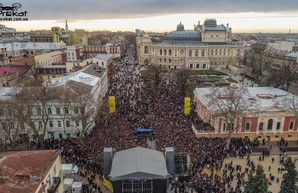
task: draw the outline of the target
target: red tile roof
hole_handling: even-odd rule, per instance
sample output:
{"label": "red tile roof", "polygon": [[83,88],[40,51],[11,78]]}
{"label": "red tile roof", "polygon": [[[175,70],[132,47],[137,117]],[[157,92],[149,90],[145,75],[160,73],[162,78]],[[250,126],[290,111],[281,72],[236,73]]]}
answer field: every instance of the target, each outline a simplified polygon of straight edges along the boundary
{"label": "red tile roof", "polygon": [[[0,193],[31,193],[35,192],[39,185],[46,175],[56,159],[59,154],[59,150],[35,150],[33,151],[18,151],[0,152]],[[3,177],[3,184],[1,181],[1,173]],[[38,179],[40,180],[33,180]]]}

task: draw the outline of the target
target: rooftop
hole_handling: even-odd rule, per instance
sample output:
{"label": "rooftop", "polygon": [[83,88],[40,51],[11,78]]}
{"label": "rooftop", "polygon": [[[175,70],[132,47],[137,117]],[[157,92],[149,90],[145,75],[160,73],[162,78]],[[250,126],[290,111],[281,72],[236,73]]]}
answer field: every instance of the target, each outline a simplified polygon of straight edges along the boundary
{"label": "rooftop", "polygon": [[106,61],[112,58],[112,54],[97,54],[95,57],[95,58],[100,59]]}
{"label": "rooftop", "polygon": [[[283,100],[292,95],[292,94],[277,88],[269,87],[249,87],[247,88],[248,92],[244,97],[248,100],[255,100],[254,104],[256,104],[260,111],[265,111],[275,107],[280,107],[284,108],[283,104]],[[208,104],[209,99],[207,95],[211,93],[211,88],[196,88],[194,92],[196,96],[200,96],[201,100],[202,99],[205,104]],[[226,89],[224,88],[218,88],[221,89]]]}
{"label": "rooftop", "polygon": [[0,152],[0,166],[3,178],[4,178],[4,183],[0,183],[0,192],[9,193],[31,193],[36,191],[39,185],[57,158],[59,154],[59,150],[36,150],[32,151],[16,151]]}
{"label": "rooftop", "polygon": [[112,164],[111,174],[110,175],[112,180],[130,179],[136,176],[146,178],[150,177],[151,178],[162,178],[162,179],[166,178],[168,174],[164,154],[158,151],[140,147],[133,148],[121,151],[115,153]]}
{"label": "rooftop", "polygon": [[18,73],[19,75],[24,74],[32,67],[28,65],[10,65],[8,66],[0,66],[0,75],[8,74],[13,73]]}

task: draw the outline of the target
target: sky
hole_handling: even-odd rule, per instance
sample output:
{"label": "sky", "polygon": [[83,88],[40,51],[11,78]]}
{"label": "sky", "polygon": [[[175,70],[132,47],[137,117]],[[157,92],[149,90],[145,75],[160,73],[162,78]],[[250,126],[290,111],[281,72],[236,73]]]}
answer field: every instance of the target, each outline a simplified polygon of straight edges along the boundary
{"label": "sky", "polygon": [[[206,18],[216,18],[219,24],[228,24],[232,28],[234,32],[265,32],[288,33],[290,28],[292,33],[298,33],[298,0],[289,0],[285,1],[279,0],[17,0],[2,0],[0,7],[10,6],[14,3],[21,3],[22,7],[16,11],[21,12],[27,11],[26,17],[30,21],[0,21],[0,23],[17,29],[17,31],[28,31],[38,29],[49,29],[54,26],[64,27],[65,18],[67,19],[70,30],[79,29],[85,29],[89,31],[100,30],[123,30],[133,31],[136,29],[141,29],[147,31],[155,31],[162,32],[175,30],[178,23],[182,22],[186,29],[192,29],[200,20],[201,24]],[[0,19],[6,17],[0,12]]]}

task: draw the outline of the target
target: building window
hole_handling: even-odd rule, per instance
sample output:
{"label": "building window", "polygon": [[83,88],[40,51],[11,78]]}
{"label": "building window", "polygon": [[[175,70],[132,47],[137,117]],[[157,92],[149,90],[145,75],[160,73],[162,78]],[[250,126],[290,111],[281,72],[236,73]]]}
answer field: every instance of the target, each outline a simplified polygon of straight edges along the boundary
{"label": "building window", "polygon": [[223,55],[226,55],[226,49],[223,50]]}
{"label": "building window", "polygon": [[169,59],[169,63],[171,63],[171,59]]}
{"label": "building window", "polygon": [[58,114],[59,116],[60,112],[60,108],[56,108],[56,114]]}
{"label": "building window", "polygon": [[164,55],[167,55],[167,51],[168,50],[164,49]]}
{"label": "building window", "polygon": [[51,108],[48,108],[48,114],[52,114]]}
{"label": "building window", "polygon": [[70,121],[67,120],[66,123],[66,127],[70,127]]}
{"label": "building window", "polygon": [[215,49],[215,55],[218,55],[218,51],[219,50]]}
{"label": "building window", "polygon": [[184,50],[180,50],[180,55],[184,55]]}
{"label": "building window", "polygon": [[211,53],[211,55],[212,57],[214,52],[212,48]]}
{"label": "building window", "polygon": [[162,55],[162,49],[160,49],[160,55]]}
{"label": "building window", "polygon": [[164,59],[164,63],[166,63],[166,59]]}
{"label": "building window", "polygon": [[49,121],[49,127],[53,127],[53,121]]}
{"label": "building window", "polygon": [[169,56],[173,55],[172,54],[172,50],[170,48],[169,52]]}
{"label": "building window", "polygon": [[195,50],[195,56],[198,57],[198,50]]}
{"label": "building window", "polygon": [[268,121],[267,130],[272,130],[273,123],[273,119],[269,119]]}
{"label": "building window", "polygon": [[67,107],[64,108],[64,113],[67,114],[69,113],[69,111]]}
{"label": "building window", "polygon": [[289,125],[289,130],[293,130],[294,128],[294,122],[296,121],[292,120],[291,121]]}
{"label": "building window", "polygon": [[160,64],[162,62],[162,58],[158,58],[160,59]]}
{"label": "building window", "polygon": [[281,122],[277,122],[276,129],[276,130],[280,130],[281,124]]}
{"label": "building window", "polygon": [[251,125],[251,123],[250,122],[246,122],[245,128],[247,132],[248,130],[249,132]]}
{"label": "building window", "polygon": [[43,127],[42,121],[38,121],[38,127],[41,128]]}
{"label": "building window", "polygon": [[222,53],[222,49],[219,50],[219,55],[223,54]]}
{"label": "building window", "polygon": [[144,53],[147,54],[149,53],[149,48],[146,44],[144,48]]}
{"label": "building window", "polygon": [[78,120],[76,120],[75,123],[78,128],[80,124],[80,121]]}
{"label": "building window", "polygon": [[239,58],[240,54],[240,49],[238,49],[237,51],[237,55]]}
{"label": "building window", "polygon": [[259,130],[263,130],[263,124],[264,126],[263,122],[260,122],[259,125]]}
{"label": "building window", "polygon": [[37,109],[37,115],[41,115],[41,108],[39,106]]}
{"label": "building window", "polygon": [[74,109],[74,113],[77,114],[78,114],[78,107],[75,107]]}
{"label": "building window", "polygon": [[192,50],[189,50],[189,57],[192,57]]}
{"label": "building window", "polygon": [[205,50],[202,50],[201,55],[201,56],[205,56]]}
{"label": "building window", "polygon": [[61,121],[58,121],[58,127],[61,127]]}

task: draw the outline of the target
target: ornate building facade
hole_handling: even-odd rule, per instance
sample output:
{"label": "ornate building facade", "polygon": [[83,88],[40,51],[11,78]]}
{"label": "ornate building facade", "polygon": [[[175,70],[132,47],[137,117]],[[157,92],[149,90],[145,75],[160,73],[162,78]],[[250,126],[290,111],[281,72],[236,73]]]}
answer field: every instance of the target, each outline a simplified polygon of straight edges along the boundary
{"label": "ornate building facade", "polygon": [[226,68],[230,65],[237,65],[243,59],[244,51],[244,45],[242,44],[230,42],[232,30],[227,23],[226,27],[222,24],[217,26],[217,21],[214,19],[206,19],[202,25],[199,23],[194,26],[194,30],[185,30],[183,24],[179,24],[176,31],[169,32],[165,37],[164,41],[157,43],[153,43],[150,37],[146,34],[141,37],[137,37],[137,48],[139,65],[140,64],[159,65],[166,68],[210,69],[215,69]]}

